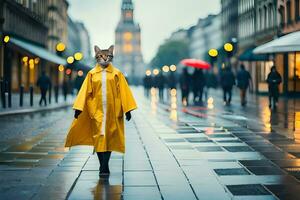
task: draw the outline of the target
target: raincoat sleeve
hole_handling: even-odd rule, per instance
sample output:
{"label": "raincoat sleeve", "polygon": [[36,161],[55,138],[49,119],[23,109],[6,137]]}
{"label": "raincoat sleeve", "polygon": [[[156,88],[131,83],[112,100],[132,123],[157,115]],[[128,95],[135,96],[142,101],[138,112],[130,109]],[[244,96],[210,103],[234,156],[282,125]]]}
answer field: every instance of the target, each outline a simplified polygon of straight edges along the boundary
{"label": "raincoat sleeve", "polygon": [[83,110],[85,106],[87,97],[92,94],[91,74],[91,73],[88,73],[84,80],[75,100],[73,106],[74,111],[75,109],[78,110],[83,111]]}
{"label": "raincoat sleeve", "polygon": [[133,110],[137,108],[137,105],[134,98],[132,93],[124,76],[121,72],[120,75],[120,90],[121,104],[123,112],[124,113],[126,113]]}

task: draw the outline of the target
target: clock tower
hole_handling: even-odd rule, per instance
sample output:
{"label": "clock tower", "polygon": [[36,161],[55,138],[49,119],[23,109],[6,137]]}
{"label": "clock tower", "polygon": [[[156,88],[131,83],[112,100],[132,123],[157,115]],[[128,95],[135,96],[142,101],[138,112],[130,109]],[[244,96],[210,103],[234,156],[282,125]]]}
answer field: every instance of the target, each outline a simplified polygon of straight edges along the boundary
{"label": "clock tower", "polygon": [[141,78],[145,72],[143,59],[141,51],[141,47],[140,26],[134,22],[134,9],[133,4],[131,0],[123,0],[121,8],[121,18],[115,31],[115,50],[114,63],[124,74],[127,78],[131,84],[136,84],[140,83]]}

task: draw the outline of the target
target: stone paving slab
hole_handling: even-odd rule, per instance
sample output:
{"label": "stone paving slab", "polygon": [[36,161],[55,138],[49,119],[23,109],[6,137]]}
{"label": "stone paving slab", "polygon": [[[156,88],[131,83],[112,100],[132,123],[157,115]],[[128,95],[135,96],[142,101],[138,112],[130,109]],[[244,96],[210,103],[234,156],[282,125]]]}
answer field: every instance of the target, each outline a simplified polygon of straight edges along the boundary
{"label": "stone paving slab", "polygon": [[[138,101],[139,109],[133,112],[133,120],[126,123],[126,155],[113,152],[110,162],[111,176],[98,176],[99,163],[96,154],[92,154],[92,147],[80,146],[69,149],[63,148],[63,144],[68,127],[72,119],[73,113],[71,109],[59,114],[64,120],[59,120],[53,125],[44,130],[40,130],[40,134],[27,140],[20,140],[18,144],[10,143],[7,148],[0,152],[0,183],[1,199],[42,199],[80,199],[152,199],[188,200],[197,199],[225,199],[274,199],[288,197],[292,199],[297,199],[300,186],[297,180],[278,167],[276,162],[272,162],[267,158],[284,158],[290,156],[276,151],[270,146],[264,149],[264,154],[257,152],[255,148],[247,144],[260,139],[256,137],[252,139],[247,138],[251,133],[244,128],[240,127],[228,120],[217,120],[213,118],[200,118],[188,115],[178,110],[177,120],[171,117],[163,105],[158,105],[155,110],[151,109],[149,100],[145,99],[139,89],[134,89]],[[286,167],[296,167],[298,162],[286,162],[282,161],[279,165]],[[262,146],[269,143],[263,139]],[[238,137],[243,133],[243,139]],[[202,151],[208,149],[212,151]]]}

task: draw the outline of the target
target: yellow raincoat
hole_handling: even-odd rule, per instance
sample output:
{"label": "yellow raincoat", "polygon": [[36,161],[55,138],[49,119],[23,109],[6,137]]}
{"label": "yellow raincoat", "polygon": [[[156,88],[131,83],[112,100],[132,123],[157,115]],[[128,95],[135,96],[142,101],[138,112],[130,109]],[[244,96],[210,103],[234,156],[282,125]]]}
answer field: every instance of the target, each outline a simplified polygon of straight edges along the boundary
{"label": "yellow raincoat", "polygon": [[[64,147],[69,147],[79,145],[87,145],[94,146],[94,152],[117,151],[117,152],[125,153],[124,119],[124,113],[131,111],[137,108],[136,103],[124,76],[121,72],[110,64],[109,66],[104,69],[97,64],[93,69],[89,71],[74,102],[73,109],[80,110],[83,112],[78,116],[78,119],[74,119],[69,130]],[[106,84],[106,90],[104,89]]]}

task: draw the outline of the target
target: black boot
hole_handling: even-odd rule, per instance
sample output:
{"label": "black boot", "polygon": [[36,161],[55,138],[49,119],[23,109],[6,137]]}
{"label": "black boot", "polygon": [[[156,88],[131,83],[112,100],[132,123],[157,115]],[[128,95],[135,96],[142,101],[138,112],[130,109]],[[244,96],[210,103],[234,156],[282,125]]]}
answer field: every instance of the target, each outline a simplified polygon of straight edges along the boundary
{"label": "black boot", "polygon": [[111,151],[106,151],[108,152],[104,152],[103,159],[103,172],[107,174],[111,173],[110,172],[109,167],[109,162],[111,154]]}
{"label": "black boot", "polygon": [[97,154],[99,161],[100,166],[99,169],[99,174],[105,173],[104,172],[104,152],[97,152]]}

